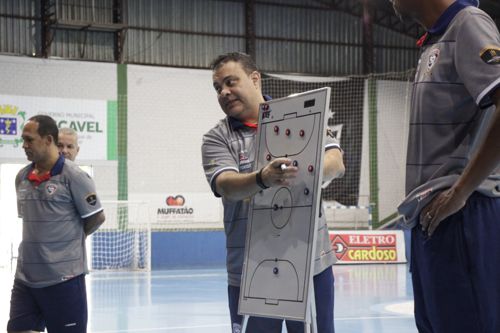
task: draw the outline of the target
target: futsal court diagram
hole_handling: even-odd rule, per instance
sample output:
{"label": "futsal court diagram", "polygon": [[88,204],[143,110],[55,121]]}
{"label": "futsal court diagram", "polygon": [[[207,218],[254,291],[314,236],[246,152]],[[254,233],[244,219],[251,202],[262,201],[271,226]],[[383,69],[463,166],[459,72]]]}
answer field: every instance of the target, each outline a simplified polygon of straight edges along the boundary
{"label": "futsal court diagram", "polygon": [[239,308],[240,314],[291,319],[305,321],[309,304],[315,245],[315,233],[319,212],[326,123],[326,113],[329,107],[330,95],[330,88],[323,88],[272,101],[261,104],[256,149],[256,170],[260,169],[276,158],[286,157],[292,160],[292,164],[298,168],[298,177],[288,186],[276,186],[259,192],[253,197],[249,213],[244,266]]}

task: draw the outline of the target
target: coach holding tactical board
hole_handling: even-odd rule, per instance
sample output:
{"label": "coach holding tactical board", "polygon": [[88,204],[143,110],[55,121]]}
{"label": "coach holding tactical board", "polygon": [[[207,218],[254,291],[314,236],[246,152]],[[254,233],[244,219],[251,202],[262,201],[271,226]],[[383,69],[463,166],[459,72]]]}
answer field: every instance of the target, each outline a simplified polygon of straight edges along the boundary
{"label": "coach holding tactical board", "polygon": [[[203,165],[206,177],[215,195],[222,198],[224,207],[224,226],[226,234],[228,284],[228,298],[233,333],[241,333],[242,318],[237,311],[245,246],[248,211],[251,197],[263,189],[275,186],[285,186],[296,178],[298,170],[289,158],[276,158],[259,171],[252,171],[255,158],[255,146],[259,109],[259,104],[265,101],[261,89],[261,77],[252,58],[244,53],[229,53],[219,57],[212,63],[213,75],[213,85],[220,105],[227,117],[223,119],[203,137],[202,149]],[[336,259],[331,247],[324,213],[318,222],[317,241],[314,270],[314,286],[316,299],[317,321],[318,331],[324,333],[334,333],[333,317],[334,279],[331,266]],[[324,181],[329,181],[342,176],[344,172],[343,155],[339,145],[335,138],[328,136],[326,140],[324,163]],[[246,333],[281,333],[282,321],[275,319],[250,317]],[[304,333],[304,323],[295,321],[286,321],[288,333]],[[281,168],[282,163],[288,167]]]}
{"label": "coach holding tactical board", "polygon": [[476,7],[478,1],[428,0],[392,0],[396,12],[402,17],[412,17],[424,26],[427,32],[419,42],[421,54],[413,88],[406,174],[406,188],[408,196],[422,210],[407,220],[409,226],[413,221],[411,266],[415,303],[415,317],[418,330],[423,333],[500,333],[500,169],[500,35],[494,22],[488,15]]}

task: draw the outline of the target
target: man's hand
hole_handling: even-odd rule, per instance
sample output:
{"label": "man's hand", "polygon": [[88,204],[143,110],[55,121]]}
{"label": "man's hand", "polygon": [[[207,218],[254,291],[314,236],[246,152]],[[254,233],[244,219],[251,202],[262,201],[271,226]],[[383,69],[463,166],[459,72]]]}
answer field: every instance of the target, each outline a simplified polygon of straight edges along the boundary
{"label": "man's hand", "polygon": [[262,179],[265,185],[269,187],[278,186],[287,186],[291,184],[291,181],[297,177],[298,167],[292,166],[292,160],[285,158],[277,158],[271,162],[262,169]]}
{"label": "man's hand", "polygon": [[420,218],[420,222],[423,232],[427,232],[428,236],[431,237],[440,223],[448,217],[454,214],[464,207],[467,199],[468,198],[462,195],[453,187],[436,196],[421,212]]}

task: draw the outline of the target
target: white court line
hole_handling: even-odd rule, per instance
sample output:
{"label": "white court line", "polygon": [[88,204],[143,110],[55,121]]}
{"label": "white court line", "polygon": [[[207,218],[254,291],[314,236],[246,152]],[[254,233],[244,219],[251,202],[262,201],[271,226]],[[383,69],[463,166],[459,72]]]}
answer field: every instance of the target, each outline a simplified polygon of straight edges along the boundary
{"label": "white court line", "polygon": [[[161,330],[162,331],[167,330],[190,329],[206,328],[225,327],[229,327],[229,324],[215,324],[211,325],[207,325],[187,326],[167,327],[163,327],[144,329],[130,329],[122,330],[100,331],[95,331],[95,333],[117,333],[124,332],[122,333],[137,332],[148,332]],[[391,319],[409,319],[414,317],[412,316],[373,316],[371,317],[351,317],[335,318],[335,321],[343,321],[364,320],[368,320]]]}
{"label": "white court line", "polygon": [[224,327],[228,327],[231,325],[227,324],[214,324],[212,325],[204,325],[188,326],[166,327],[151,328],[137,329],[116,330],[100,331],[95,331],[95,333],[114,333],[127,332],[125,333],[132,332],[141,332],[162,331],[169,330],[188,329],[207,328]]}
{"label": "white court line", "polygon": [[[155,279],[159,278],[164,279],[197,278],[214,277],[222,277],[226,276],[226,273],[222,274],[222,273],[191,274],[179,275],[144,275],[124,276],[117,275],[112,277],[106,276],[97,276],[91,273],[90,272],[90,276],[92,280],[126,280],[149,279]],[[109,272],[105,274],[110,274]]]}
{"label": "white court line", "polygon": [[412,316],[374,316],[370,317],[350,317],[336,318],[333,320],[338,321],[344,321],[363,320],[369,320],[388,319],[404,319],[415,318]]}

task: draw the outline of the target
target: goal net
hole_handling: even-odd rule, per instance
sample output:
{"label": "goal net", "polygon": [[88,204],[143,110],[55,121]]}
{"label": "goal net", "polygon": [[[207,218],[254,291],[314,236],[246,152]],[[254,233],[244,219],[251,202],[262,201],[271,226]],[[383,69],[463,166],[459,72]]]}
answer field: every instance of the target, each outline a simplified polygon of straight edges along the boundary
{"label": "goal net", "polygon": [[292,94],[327,86],[332,88],[328,125],[338,140],[344,152],[344,161],[346,172],[343,178],[335,180],[323,189],[323,201],[325,205],[328,224],[332,228],[376,228],[382,225],[395,214],[397,205],[404,198],[404,183],[407,136],[408,132],[411,85],[414,75],[414,70],[405,72],[360,76],[336,77],[317,77],[282,75],[266,75],[263,80],[263,92],[274,98],[284,97]]}
{"label": "goal net", "polygon": [[92,270],[142,270],[149,271],[151,268],[151,256],[150,252],[151,240],[151,229],[147,203],[143,202],[121,201],[102,201],[106,220],[102,226],[91,236],[90,253],[90,258],[89,262]]}

